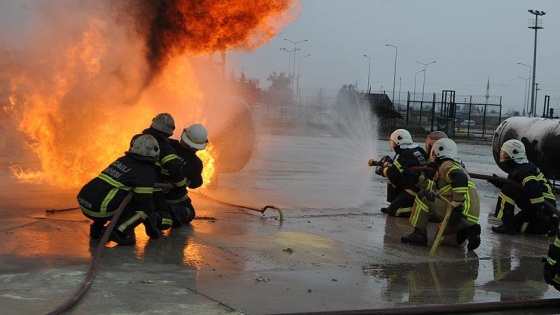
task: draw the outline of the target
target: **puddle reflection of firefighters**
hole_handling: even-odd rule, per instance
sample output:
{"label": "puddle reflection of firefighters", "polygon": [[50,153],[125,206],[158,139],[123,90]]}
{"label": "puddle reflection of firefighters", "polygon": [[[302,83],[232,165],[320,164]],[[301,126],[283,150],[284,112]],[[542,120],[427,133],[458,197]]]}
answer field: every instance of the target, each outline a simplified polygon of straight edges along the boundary
{"label": "puddle reflection of firefighters", "polygon": [[387,207],[381,209],[381,212],[386,213],[391,216],[404,217],[409,218],[414,200],[414,196],[405,190],[402,173],[404,168],[409,168],[415,166],[427,166],[428,155],[424,149],[414,143],[410,134],[406,129],[397,129],[390,135],[390,148],[396,153],[393,160],[388,156],[383,157],[380,162],[381,165],[376,167],[375,173],[386,178],[388,183],[387,188],[387,200],[391,204]]}
{"label": "puddle reflection of firefighters", "polygon": [[157,229],[156,222],[150,221],[155,208],[152,198],[156,175],[156,161],[159,155],[159,147],[156,139],[150,135],[143,135],[137,138],[130,150],[111,164],[96,177],[87,183],[80,191],[77,198],[83,214],[94,222],[90,225],[90,239],[100,239],[105,231],[105,225],[111,220],[117,209],[130,190],[134,191],[134,195],[123,211],[110,235],[109,240],[114,241],[120,245],[134,245],[136,241],[133,228],[144,222],[146,230]]}
{"label": "puddle reflection of firefighters", "polygon": [[[467,248],[470,252],[480,246],[480,237],[481,229],[478,221],[480,204],[475,184],[471,179],[457,153],[457,145],[453,140],[446,138],[435,141],[430,154],[438,167],[436,175],[431,181],[411,170],[405,170],[404,172],[411,182],[420,188],[415,199],[411,217],[409,221],[414,228],[412,233],[400,239],[404,243],[416,245],[427,246],[427,228],[430,212],[441,221],[447,212],[447,201],[451,206],[451,212],[440,243],[457,247],[467,240]],[[441,200],[440,196],[448,201]]]}
{"label": "puddle reflection of firefighters", "polygon": [[[503,221],[501,225],[492,227],[494,233],[513,235],[517,232],[532,234],[547,234],[552,237],[558,233],[558,219],[546,210],[545,201],[556,207],[556,200],[548,181],[538,167],[527,159],[524,143],[518,140],[512,139],[507,141],[502,145],[500,153],[500,160],[507,170],[508,178],[520,184],[523,188],[513,184],[505,184],[493,183],[501,190],[496,205],[495,216]],[[515,205],[520,208],[520,212],[514,215]]]}
{"label": "puddle reflection of firefighters", "polygon": [[203,162],[196,154],[197,151],[205,149],[208,142],[208,136],[206,128],[201,124],[195,124],[183,129],[180,140],[170,139],[171,146],[175,149],[187,180],[186,186],[165,191],[165,196],[170,206],[173,217],[173,227],[178,227],[182,225],[190,223],[195,217],[195,211],[188,193],[187,188],[194,189],[200,187],[203,183],[202,170],[203,172]]}
{"label": "puddle reflection of firefighters", "polygon": [[408,265],[404,266],[400,265],[384,267],[382,276],[386,277],[387,281],[387,288],[383,290],[382,295],[388,302],[397,303],[401,301],[405,303],[410,302],[414,304],[426,304],[467,303],[473,301],[476,292],[475,282],[478,277],[479,267],[479,261],[478,257],[470,258],[456,262],[436,263],[425,263],[414,265]]}

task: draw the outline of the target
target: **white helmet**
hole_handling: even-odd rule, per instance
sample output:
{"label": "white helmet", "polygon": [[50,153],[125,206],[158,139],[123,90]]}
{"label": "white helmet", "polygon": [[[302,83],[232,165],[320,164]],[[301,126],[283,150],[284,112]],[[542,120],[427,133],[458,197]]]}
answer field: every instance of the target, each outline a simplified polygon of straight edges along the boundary
{"label": "white helmet", "polygon": [[150,125],[150,127],[157,130],[169,135],[172,135],[175,128],[175,125],[173,117],[168,113],[161,113],[157,115],[152,119],[151,127]]}
{"label": "white helmet", "polygon": [[437,140],[445,138],[448,138],[446,134],[444,132],[440,131],[434,131],[428,135],[426,139],[425,145],[426,151],[428,154],[430,153],[433,145]]}
{"label": "white helmet", "polygon": [[157,141],[153,135],[145,134],[140,136],[133,140],[132,146],[129,151],[143,156],[151,157],[157,160],[159,157],[159,146]]}
{"label": "white helmet", "polygon": [[197,150],[204,150],[208,142],[208,137],[206,128],[201,124],[194,124],[184,129],[181,138],[182,142],[183,142],[190,147]]}
{"label": "white helmet", "polygon": [[511,160],[521,160],[527,158],[526,152],[524,144],[520,141],[515,139],[511,139],[505,142],[504,142],[501,148],[500,155],[500,162]]}
{"label": "white helmet", "polygon": [[393,149],[397,146],[403,145],[406,144],[413,144],[412,138],[410,133],[406,130],[404,129],[397,129],[391,134],[390,139],[390,143],[391,149]]}
{"label": "white helmet", "polygon": [[429,156],[441,159],[446,158],[453,159],[458,159],[457,147],[456,143],[452,140],[448,138],[443,138],[438,140],[433,144],[432,149]]}

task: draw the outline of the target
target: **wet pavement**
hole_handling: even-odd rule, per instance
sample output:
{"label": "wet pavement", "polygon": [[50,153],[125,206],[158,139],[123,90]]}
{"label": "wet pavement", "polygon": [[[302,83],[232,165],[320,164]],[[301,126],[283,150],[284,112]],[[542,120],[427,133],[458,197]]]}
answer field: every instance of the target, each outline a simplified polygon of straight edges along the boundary
{"label": "wet pavement", "polygon": [[[241,172],[221,175],[213,187],[190,193],[198,215],[190,226],[173,229],[160,239],[149,240],[140,226],[137,230],[137,246],[123,247],[110,243],[104,248],[93,284],[84,296],[67,314],[259,314],[352,311],[442,304],[450,306],[465,303],[480,303],[558,298],[559,292],[543,282],[541,257],[545,256],[552,237],[528,235],[507,236],[494,234],[490,228],[499,222],[492,217],[498,190],[485,181],[475,180],[481,199],[482,244],[474,253],[463,248],[440,246],[434,259],[427,259],[430,248],[402,244],[399,238],[413,230],[406,219],[388,217],[378,210],[385,205],[385,182],[367,166],[367,159],[389,154],[387,141],[379,141],[368,151],[369,140],[322,137],[298,137],[265,135],[260,137],[251,161]],[[14,181],[7,170],[13,155],[3,150],[0,154],[0,303],[3,314],[43,314],[51,311],[74,295],[86,277],[97,243],[88,241],[89,222],[76,208],[75,196],[77,191]],[[490,143],[459,142],[459,153],[470,172],[505,175],[494,163]],[[251,210],[273,205],[282,208],[284,222],[273,208],[263,214]],[[520,310],[524,314],[554,314],[554,310]],[[431,222],[428,233],[434,236],[437,225]],[[489,314],[514,314],[512,310],[505,310]]]}

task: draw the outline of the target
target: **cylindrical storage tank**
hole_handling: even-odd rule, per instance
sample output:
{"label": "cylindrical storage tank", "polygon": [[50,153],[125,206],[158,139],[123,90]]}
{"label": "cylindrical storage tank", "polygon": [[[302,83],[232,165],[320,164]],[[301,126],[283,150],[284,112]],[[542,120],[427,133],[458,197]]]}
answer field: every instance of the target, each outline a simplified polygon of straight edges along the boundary
{"label": "cylindrical storage tank", "polygon": [[230,173],[239,171],[244,168],[251,158],[256,142],[256,129],[251,108],[248,105],[242,98],[236,96],[226,95],[216,95],[208,97],[209,101],[207,108],[207,127],[209,131],[209,140],[213,145],[216,151],[215,161],[215,165],[217,173]]}
{"label": "cylindrical storage tank", "polygon": [[494,159],[500,168],[505,171],[503,164],[499,160],[500,150],[503,143],[511,139],[516,139],[521,141],[525,146],[528,159],[539,167],[548,179],[560,179],[560,119],[521,117],[512,117],[503,121],[495,131],[492,145],[493,155]]}

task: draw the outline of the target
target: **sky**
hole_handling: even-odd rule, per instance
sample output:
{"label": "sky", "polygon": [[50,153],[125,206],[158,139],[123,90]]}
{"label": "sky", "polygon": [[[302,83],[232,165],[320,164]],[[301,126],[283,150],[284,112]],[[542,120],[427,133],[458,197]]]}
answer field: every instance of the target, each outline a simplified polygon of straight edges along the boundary
{"label": "sky", "polygon": [[300,0],[301,9],[298,18],[282,30],[272,41],[252,52],[228,52],[228,72],[239,74],[242,70],[248,77],[259,79],[261,88],[268,88],[269,82],[265,79],[273,72],[287,72],[293,62],[294,54],[281,49],[295,49],[295,74],[300,74],[301,95],[317,93],[320,89],[334,95],[343,84],[357,84],[359,90],[366,90],[369,79],[372,92],[384,91],[391,97],[395,81],[395,93],[421,92],[441,94],[442,90],[454,90],[457,96],[485,96],[488,80],[490,84],[489,95],[502,97],[503,108],[522,111],[527,98],[526,87],[530,86],[533,61],[535,30],[528,28],[530,22],[534,23],[535,16],[529,13],[529,9],[547,12],[538,18],[544,28],[537,31],[537,49],[536,82],[540,84],[536,99],[537,113],[541,113],[545,95],[551,96],[550,107],[560,108],[560,42],[557,35],[560,28],[560,0],[467,0]]}

